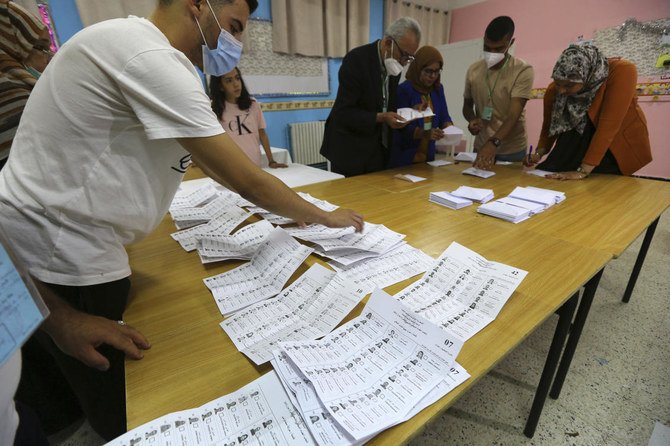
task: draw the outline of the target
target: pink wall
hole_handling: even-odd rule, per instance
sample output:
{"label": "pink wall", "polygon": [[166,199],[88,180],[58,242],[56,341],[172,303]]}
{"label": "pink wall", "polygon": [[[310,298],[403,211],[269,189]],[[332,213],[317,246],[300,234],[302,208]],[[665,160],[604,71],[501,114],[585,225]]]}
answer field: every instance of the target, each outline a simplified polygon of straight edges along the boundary
{"label": "pink wall", "polygon": [[[561,51],[578,36],[583,34],[585,39],[591,38],[595,30],[616,26],[633,17],[640,21],[644,21],[670,17],[670,0],[488,0],[453,11],[450,35],[450,43],[481,37],[490,20],[499,15],[508,15],[515,20],[515,55],[532,64],[535,69],[535,87],[539,88],[548,86],[552,68]],[[670,127],[668,117],[670,113],[670,98],[665,97],[666,102],[659,101],[654,103],[642,100],[640,104],[648,119],[654,161],[639,171],[639,175],[670,178]],[[530,100],[526,107],[529,141],[535,145],[538,139],[542,123],[542,100]]]}

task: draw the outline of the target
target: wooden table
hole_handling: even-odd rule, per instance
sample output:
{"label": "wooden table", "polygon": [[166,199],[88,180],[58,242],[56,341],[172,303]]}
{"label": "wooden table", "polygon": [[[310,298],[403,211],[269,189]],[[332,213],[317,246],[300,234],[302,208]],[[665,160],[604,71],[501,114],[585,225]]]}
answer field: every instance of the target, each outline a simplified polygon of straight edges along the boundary
{"label": "wooden table", "polygon": [[[385,187],[385,176],[369,176],[369,184],[361,177],[326,182],[303,187],[298,189],[340,205],[360,210],[369,222],[382,223],[396,231],[406,234],[409,243],[432,256],[438,256],[452,241],[456,241],[490,259],[525,269],[529,273],[500,313],[496,320],[466,343],[457,359],[473,377],[457,389],[407,422],[386,431],[373,440],[372,444],[398,444],[408,440],[421,431],[424,425],[451,405],[455,400],[567,301],[609,261],[611,254],[584,247],[514,225],[479,215],[439,208],[427,201],[427,192],[419,199],[409,192]],[[257,367],[237,350],[218,324],[223,319],[201,279],[237,266],[241,262],[228,262],[207,266],[201,265],[196,253],[186,253],[168,235],[176,229],[167,216],[155,232],[145,240],[128,248],[133,274],[130,304],[123,318],[148,336],[153,346],[141,361],[128,361],[126,365],[126,383],[128,427],[132,428],[167,413],[197,406],[241,387],[269,370],[269,365]],[[291,281],[318,260],[312,255],[293,276]],[[412,280],[386,288],[392,295]],[[351,314],[356,315],[362,310],[360,304]],[[445,170],[438,175],[450,176]]]}

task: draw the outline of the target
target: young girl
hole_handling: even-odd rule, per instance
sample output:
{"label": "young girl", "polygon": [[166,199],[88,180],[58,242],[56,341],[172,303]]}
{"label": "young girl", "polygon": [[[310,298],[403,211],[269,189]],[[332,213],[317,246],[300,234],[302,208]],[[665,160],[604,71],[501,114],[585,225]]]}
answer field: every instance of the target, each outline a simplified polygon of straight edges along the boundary
{"label": "young girl", "polygon": [[211,76],[210,83],[210,93],[212,101],[212,107],[224,129],[255,164],[261,166],[261,157],[259,146],[261,143],[271,168],[287,167],[287,165],[279,163],[273,160],[268,137],[265,131],[266,126],[260,106],[250,95],[245,85],[238,67],[221,77]]}

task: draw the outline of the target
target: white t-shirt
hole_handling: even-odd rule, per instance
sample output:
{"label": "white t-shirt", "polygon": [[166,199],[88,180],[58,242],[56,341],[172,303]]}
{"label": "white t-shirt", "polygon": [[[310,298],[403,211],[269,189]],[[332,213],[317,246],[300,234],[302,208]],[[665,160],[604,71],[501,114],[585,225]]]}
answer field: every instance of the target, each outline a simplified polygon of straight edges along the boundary
{"label": "white t-shirt", "polygon": [[148,20],[130,17],[102,22],[82,30],[63,46],[48,66],[31,94],[14,140],[8,163],[0,173],[0,223],[14,243],[15,249],[32,274],[44,282],[80,286],[115,281],[131,274],[124,246],[144,237],[156,227],[166,212],[190,161],[190,155],[174,139],[181,137],[206,137],[224,133],[213,112],[195,68],[183,53],[172,47],[166,37]]}

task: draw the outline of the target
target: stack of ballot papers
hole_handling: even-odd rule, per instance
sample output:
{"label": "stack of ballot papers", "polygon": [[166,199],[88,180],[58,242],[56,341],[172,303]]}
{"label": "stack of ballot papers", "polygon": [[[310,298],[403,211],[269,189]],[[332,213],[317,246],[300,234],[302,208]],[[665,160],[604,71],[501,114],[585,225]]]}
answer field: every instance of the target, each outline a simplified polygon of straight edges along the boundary
{"label": "stack of ballot papers", "polygon": [[272,363],[295,406],[302,416],[318,444],[346,445],[361,444],[384,430],[410,418],[454,389],[470,377],[467,372],[454,361],[463,344],[456,336],[417,315],[382,291],[376,289],[359,317],[353,319],[318,341],[281,342]]}
{"label": "stack of ballot papers", "polygon": [[492,189],[478,188],[466,186],[461,186],[455,190],[451,192],[451,194],[457,196],[482,203],[490,201],[494,196]]}
{"label": "stack of ballot papers", "polygon": [[462,174],[476,176],[476,177],[485,178],[483,179],[489,178],[495,175],[495,172],[476,168],[475,167],[471,167],[462,171]]}
{"label": "stack of ballot papers", "polygon": [[411,121],[417,119],[434,116],[434,114],[430,107],[427,108],[423,111],[419,111],[408,107],[403,108],[398,108],[397,113],[401,116],[407,121]]}
{"label": "stack of ballot papers", "polygon": [[183,249],[189,252],[195,250],[197,247],[198,240],[204,237],[212,235],[228,235],[239,225],[252,215],[252,214],[237,206],[233,206],[224,209],[213,218],[206,223],[180,231],[171,234],[171,237],[181,245]]}
{"label": "stack of ballot papers", "polygon": [[476,212],[509,221],[516,224],[530,218],[531,214],[530,210],[523,207],[519,207],[505,202],[501,200],[498,200],[481,205]]}
{"label": "stack of ballot papers", "polygon": [[516,187],[509,196],[485,204],[479,207],[477,211],[480,213],[503,219],[514,223],[518,223],[527,219],[536,214],[541,212],[550,207],[565,200],[565,195],[563,192],[529,186],[527,187]]}
{"label": "stack of ballot papers", "polygon": [[495,319],[504,305],[528,273],[524,270],[488,260],[475,252],[457,243],[453,242],[440,256],[420,280],[410,285],[395,295],[396,299],[413,312],[438,325],[465,342]]}
{"label": "stack of ballot papers", "polygon": [[[276,215],[258,206],[252,206],[247,209],[253,213],[257,214],[261,217],[273,224],[277,225],[281,225],[295,223],[295,221],[289,218]],[[307,193],[301,192],[297,193],[304,199],[319,208],[327,212],[330,212],[338,208],[338,206],[323,200],[318,199]]]}
{"label": "stack of ballot papers", "polygon": [[203,224],[208,222],[217,216],[233,208],[237,207],[234,196],[217,196],[215,199],[200,207],[184,207],[169,211],[177,229],[184,229]]}
{"label": "stack of ballot papers", "polygon": [[473,204],[473,201],[468,199],[457,196],[445,191],[440,191],[436,192],[429,192],[429,201],[452,209],[460,209],[467,206]]}
{"label": "stack of ballot papers", "polygon": [[367,294],[378,288],[383,288],[403,281],[426,271],[433,264],[433,258],[416,248],[404,243],[376,257],[370,258],[348,265],[343,265],[332,260],[329,265]]}
{"label": "stack of ballot papers", "polygon": [[386,252],[401,245],[405,236],[389,229],[383,225],[366,222],[361,233],[357,233],[351,228],[334,229],[319,225],[311,225],[304,228],[290,228],[286,231],[295,237],[315,244],[315,253],[328,258],[346,266],[370,258],[377,257]]}
{"label": "stack of ballot papers", "polygon": [[222,315],[226,316],[250,305],[278,294],[295,270],[300,266],[313,250],[301,244],[282,229],[277,226],[270,234],[257,250],[249,262],[229,271],[213,276],[204,279],[204,283],[211,292]]}
{"label": "stack of ballot papers", "polygon": [[278,349],[278,343],[282,341],[313,340],[324,336],[333,330],[363,298],[366,293],[345,276],[318,264],[315,264],[275,298],[262,301],[252,305],[230,316],[220,324],[238,349],[258,365],[262,364],[272,359],[274,349]]}
{"label": "stack of ballot papers", "polygon": [[508,195],[510,197],[541,204],[546,208],[550,207],[565,200],[565,193],[563,192],[529,186],[527,187],[517,187]]}
{"label": "stack of ballot papers", "polygon": [[455,155],[454,159],[455,161],[468,162],[474,162],[476,159],[477,153],[473,152],[459,152]]}
{"label": "stack of ballot papers", "polygon": [[273,230],[272,224],[264,220],[248,225],[231,235],[205,234],[197,240],[197,251],[202,263],[204,264],[233,259],[249,260]]}
{"label": "stack of ballot papers", "polygon": [[305,422],[284,388],[275,371],[271,371],[233,393],[220,397],[197,408],[171,413],[144,424],[122,435],[108,444],[110,446],[166,446],[187,445],[191,446],[220,445],[313,446],[317,445]]}

